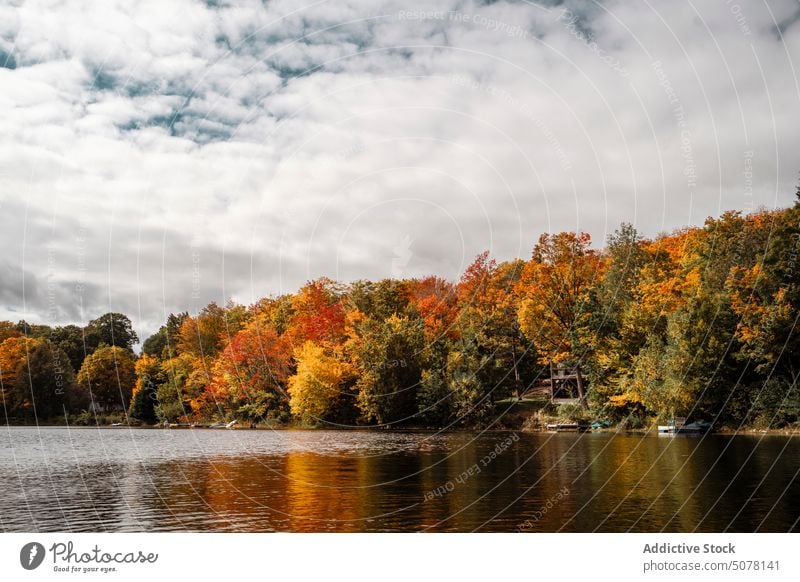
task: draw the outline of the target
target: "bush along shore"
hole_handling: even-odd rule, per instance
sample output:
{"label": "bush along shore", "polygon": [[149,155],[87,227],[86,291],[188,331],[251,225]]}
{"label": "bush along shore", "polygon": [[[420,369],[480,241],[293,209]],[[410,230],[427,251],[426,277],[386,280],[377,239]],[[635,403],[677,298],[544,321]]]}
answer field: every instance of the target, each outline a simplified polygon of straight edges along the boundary
{"label": "bush along shore", "polygon": [[[109,312],[80,327],[0,322],[0,390],[7,424],[134,424],[145,426],[231,425],[237,427],[519,428],[537,431],[551,422],[601,422],[600,427],[642,431],[675,416],[706,421],[723,430],[795,431],[800,417],[800,346],[795,321],[800,308],[800,207],[751,213],[728,212],[696,228],[686,228],[647,240],[630,225],[621,225],[598,250],[585,232],[540,235],[528,258],[499,262],[483,252],[455,283],[436,277],[342,283],[323,278],[311,281],[293,294],[264,298],[251,305],[211,303],[197,313],[171,313],[164,325],[141,343],[128,316]],[[553,369],[569,369],[578,380],[577,404],[552,405],[546,393]]]}

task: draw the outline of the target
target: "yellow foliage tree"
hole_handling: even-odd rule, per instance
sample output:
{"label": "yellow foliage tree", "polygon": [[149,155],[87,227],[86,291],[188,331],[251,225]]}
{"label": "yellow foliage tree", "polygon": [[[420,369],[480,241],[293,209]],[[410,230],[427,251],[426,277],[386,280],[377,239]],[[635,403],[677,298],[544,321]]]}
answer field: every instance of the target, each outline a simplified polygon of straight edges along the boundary
{"label": "yellow foliage tree", "polygon": [[134,356],[126,349],[114,346],[110,347],[106,346],[100,348],[85,359],[78,374],[77,379],[80,385],[92,395],[94,400],[106,410],[123,409],[127,408],[136,380]]}
{"label": "yellow foliage tree", "polygon": [[582,314],[582,304],[589,289],[600,278],[602,267],[600,259],[590,247],[589,234],[565,232],[554,235],[542,235],[534,249],[532,260],[526,264],[518,289],[521,300],[518,312],[520,328],[535,345],[542,363],[559,363],[568,361],[576,356],[572,351],[572,335],[578,328]]}
{"label": "yellow foliage tree", "polygon": [[18,368],[25,359],[30,348],[35,343],[35,339],[19,336],[13,336],[0,343],[0,406],[11,407],[13,403],[13,396],[15,380]]}
{"label": "yellow foliage tree", "polygon": [[327,354],[323,347],[311,341],[307,341],[296,351],[297,373],[289,379],[290,408],[294,415],[307,419],[322,419],[327,413],[331,411],[337,400],[343,383],[349,374],[347,366],[332,356]]}

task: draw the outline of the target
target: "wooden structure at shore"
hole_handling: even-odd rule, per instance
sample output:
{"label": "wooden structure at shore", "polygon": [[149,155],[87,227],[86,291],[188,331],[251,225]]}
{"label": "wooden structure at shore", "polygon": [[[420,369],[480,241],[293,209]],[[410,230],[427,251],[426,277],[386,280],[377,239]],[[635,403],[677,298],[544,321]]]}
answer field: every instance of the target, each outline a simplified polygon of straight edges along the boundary
{"label": "wooden structure at shore", "polygon": [[530,387],[522,394],[520,398],[545,398],[554,404],[566,404],[579,405],[583,408],[587,408],[586,396],[584,379],[578,367],[570,368],[560,364],[550,363],[550,377],[540,380]]}
{"label": "wooden structure at shore", "polygon": [[550,378],[549,382],[550,402],[556,404],[570,404],[579,405],[585,409],[587,406],[584,385],[584,381],[579,367],[569,368],[561,364],[554,365],[550,363]]}

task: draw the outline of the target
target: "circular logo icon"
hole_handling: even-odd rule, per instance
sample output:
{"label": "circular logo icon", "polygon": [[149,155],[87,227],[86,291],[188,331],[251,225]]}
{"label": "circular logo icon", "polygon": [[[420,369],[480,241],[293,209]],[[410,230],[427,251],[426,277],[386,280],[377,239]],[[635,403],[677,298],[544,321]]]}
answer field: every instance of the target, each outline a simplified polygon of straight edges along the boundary
{"label": "circular logo icon", "polygon": [[40,566],[45,557],[45,549],[42,544],[35,542],[30,542],[23,546],[20,552],[20,562],[23,568],[27,570],[33,570]]}

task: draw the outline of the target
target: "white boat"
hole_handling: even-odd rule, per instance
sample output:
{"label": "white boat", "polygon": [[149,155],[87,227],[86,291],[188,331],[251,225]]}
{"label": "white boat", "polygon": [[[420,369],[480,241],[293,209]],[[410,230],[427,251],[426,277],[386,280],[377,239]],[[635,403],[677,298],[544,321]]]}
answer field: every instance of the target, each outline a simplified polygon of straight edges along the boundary
{"label": "white boat", "polygon": [[226,424],[224,423],[220,423],[214,424],[209,426],[209,428],[216,429],[232,429],[234,425],[235,425],[239,422],[236,420],[234,420]]}
{"label": "white boat", "polygon": [[680,417],[676,417],[670,421],[665,425],[658,425],[658,432],[664,434],[700,434],[708,432],[712,429],[712,424],[707,422],[698,422],[686,423],[686,418]]}

